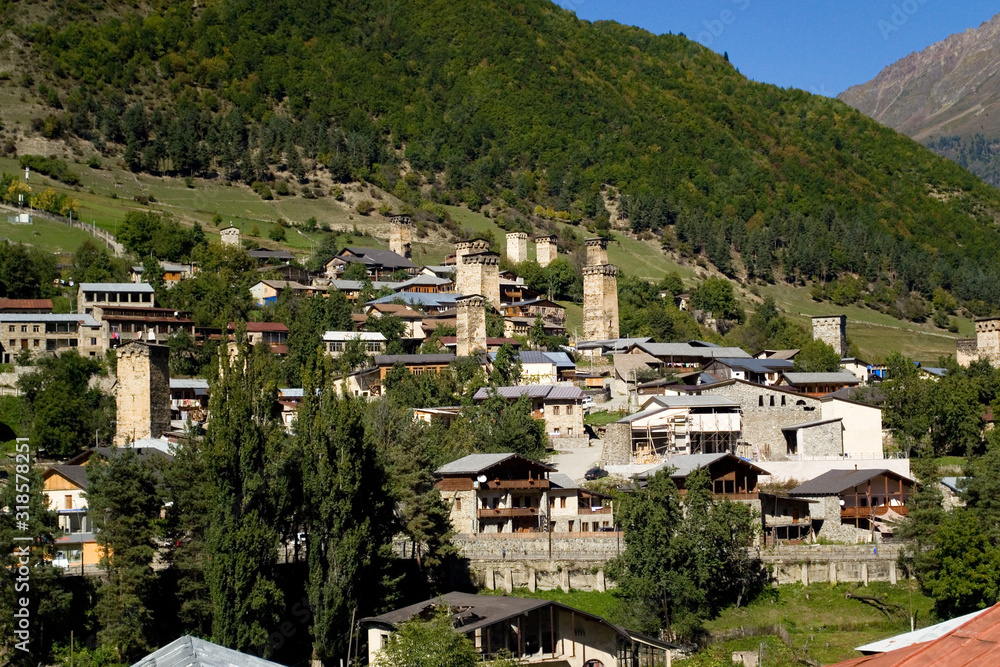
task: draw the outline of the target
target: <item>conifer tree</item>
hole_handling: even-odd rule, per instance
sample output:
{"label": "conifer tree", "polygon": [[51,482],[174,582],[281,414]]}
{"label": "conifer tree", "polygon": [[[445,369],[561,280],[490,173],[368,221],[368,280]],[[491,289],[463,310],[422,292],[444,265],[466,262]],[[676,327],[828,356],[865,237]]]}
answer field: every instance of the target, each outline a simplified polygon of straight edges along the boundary
{"label": "conifer tree", "polygon": [[271,487],[273,482],[267,463],[271,450],[279,445],[283,435],[280,419],[276,413],[276,387],[266,384],[265,361],[260,352],[252,354],[247,349],[245,329],[237,332],[237,354],[230,358],[225,347],[221,352],[219,377],[211,389],[210,410],[212,415],[205,442],[204,458],[209,485],[209,526],[206,537],[208,563],[206,573],[214,610],[212,626],[213,640],[237,650],[267,653],[269,632],[278,622],[283,600],[275,575],[278,548],[277,519]]}
{"label": "conifer tree", "polygon": [[93,520],[97,542],[102,551],[100,565],[107,575],[99,587],[96,611],[101,626],[99,640],[112,649],[119,662],[130,662],[151,648],[151,632],[153,621],[152,598],[155,576],[151,567],[154,556],[154,521],[158,518],[159,510],[153,468],[148,461],[140,459],[131,447],[114,451],[109,460],[94,456],[87,465],[88,483],[87,500],[89,513]]}

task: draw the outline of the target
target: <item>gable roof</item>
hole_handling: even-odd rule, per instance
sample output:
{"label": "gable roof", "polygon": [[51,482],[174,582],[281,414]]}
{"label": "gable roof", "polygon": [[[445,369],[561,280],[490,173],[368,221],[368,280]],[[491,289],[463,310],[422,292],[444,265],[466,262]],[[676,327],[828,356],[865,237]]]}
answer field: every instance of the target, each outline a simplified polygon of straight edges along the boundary
{"label": "gable roof", "polygon": [[792,496],[823,496],[838,495],[847,489],[855,487],[883,474],[912,484],[913,481],[891,470],[884,468],[876,469],[850,470],[830,470],[792,489],[788,493]]}
{"label": "gable roof", "polygon": [[88,486],[88,482],[86,466],[80,465],[66,465],[65,464],[51,467],[44,471],[42,475],[43,479],[50,477],[54,474],[60,475],[81,489],[86,490]]}
{"label": "gable roof", "polygon": [[366,302],[369,305],[380,304],[401,301],[408,304],[426,307],[429,306],[439,307],[444,306],[452,306],[462,296],[455,293],[437,293],[415,292],[398,292]]}
{"label": "gable roof", "polygon": [[550,472],[554,472],[557,469],[550,465],[524,457],[514,453],[488,453],[486,454],[474,454],[466,456],[440,467],[435,473],[441,475],[470,475],[482,472],[507,461],[517,459],[541,467]]}
{"label": "gable roof", "polygon": [[[544,400],[582,400],[584,395],[581,389],[575,386],[535,384],[499,387],[495,388],[497,395],[507,399],[516,399],[523,395]],[[478,401],[485,400],[490,397],[491,388],[483,387],[478,390],[473,398]]]}
{"label": "gable roof", "polygon": [[396,363],[402,363],[408,365],[431,365],[450,364],[457,357],[453,354],[400,354],[396,355],[375,355],[373,361],[376,366],[390,366]]}
{"label": "gable roof", "polygon": [[637,475],[636,479],[647,479],[663,469],[670,468],[674,469],[670,476],[674,479],[684,479],[700,468],[708,468],[713,464],[728,459],[741,466],[746,467],[759,474],[769,475],[770,473],[744,459],[728,453],[716,453],[712,454],[695,454],[676,456],[657,466]]}
{"label": "gable roof", "polygon": [[643,405],[644,409],[652,408],[655,402],[657,409],[690,408],[729,407],[740,408],[740,403],[732,399],[725,397],[697,395],[687,395],[667,396],[656,395],[650,397]]}
{"label": "gable roof", "polygon": [[348,246],[333,259],[340,259],[347,262],[361,262],[367,266],[378,267],[385,269],[413,269],[418,268],[410,260],[388,249]]}
{"label": "gable roof", "polygon": [[860,384],[860,379],[852,373],[845,371],[838,372],[789,372],[783,373],[784,377],[794,385],[807,384],[836,384],[855,385]]}
{"label": "gable roof", "polygon": [[747,372],[764,374],[794,368],[794,363],[788,360],[768,358],[764,359],[717,357],[710,363],[723,365],[735,370],[742,370]]}
{"label": "gable roof", "polygon": [[714,347],[707,344],[675,343],[661,343],[645,342],[635,344],[639,348],[655,357],[696,357],[705,359],[728,358],[732,359],[737,358],[749,359],[750,355],[739,347]]}
{"label": "gable roof", "polygon": [[820,426],[842,421],[842,417],[834,417],[836,418],[820,419],[781,427],[781,431],[796,431]]}
{"label": "gable roof", "polygon": [[[909,638],[903,635],[892,639],[906,641],[913,638],[917,642],[892,650],[839,663],[832,667],[989,667],[1000,664],[1000,605],[995,605],[982,612],[946,622],[943,634],[927,641],[920,641],[920,633],[937,634],[936,626],[911,633]],[[955,628],[952,624],[965,618],[969,618]]]}
{"label": "gable roof", "polygon": [[283,667],[276,663],[230,649],[199,638],[185,636],[179,638],[136,662],[130,667]]}

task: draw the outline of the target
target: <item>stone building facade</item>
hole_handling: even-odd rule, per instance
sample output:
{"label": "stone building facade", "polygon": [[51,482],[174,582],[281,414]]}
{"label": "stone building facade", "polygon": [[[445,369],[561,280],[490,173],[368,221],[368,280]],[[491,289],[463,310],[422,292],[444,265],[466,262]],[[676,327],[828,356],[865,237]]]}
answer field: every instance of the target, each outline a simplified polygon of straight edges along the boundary
{"label": "stone building facade", "polygon": [[975,322],[976,334],[976,339],[961,339],[956,342],[956,359],[960,365],[966,366],[973,361],[980,358],[988,360],[993,367],[1000,367],[1000,317],[987,317],[985,318],[977,318]]}
{"label": "stone building facade", "polygon": [[240,229],[232,225],[231,227],[221,230],[220,234],[222,246],[227,246],[240,247]]}
{"label": "stone building facade", "polygon": [[843,358],[847,356],[846,321],[846,315],[837,315],[833,316],[817,316],[812,318],[812,328],[813,338],[829,345]]}
{"label": "stone building facade", "polygon": [[490,247],[489,242],[483,239],[471,239],[469,240],[460,242],[456,244],[455,258],[456,260],[456,266],[461,266],[463,262],[463,258],[468,255],[484,253],[490,252]]}
{"label": "stone building facade", "polygon": [[456,356],[468,356],[476,352],[484,352],[487,348],[486,318],[485,311],[486,299],[479,295],[470,295],[456,301]]}
{"label": "stone building facade", "polygon": [[553,235],[548,236],[539,236],[535,238],[536,252],[536,261],[540,267],[547,267],[551,262],[555,260],[558,252],[557,247],[557,238]]}
{"label": "stone building facade", "polygon": [[528,234],[522,232],[511,232],[506,235],[506,254],[509,261],[516,264],[528,260],[527,245]]}
{"label": "stone building facade", "polygon": [[617,281],[618,269],[613,265],[583,266],[583,339],[588,340],[600,340],[619,338],[619,317]]}
{"label": "stone building facade", "polygon": [[117,422],[115,444],[119,446],[145,438],[157,438],[170,429],[170,412],[169,347],[137,341],[120,346],[117,350],[117,380],[116,389]]}
{"label": "stone building facade", "polygon": [[604,265],[609,263],[608,259],[607,250],[608,239],[604,237],[586,238],[586,266],[595,266]]}
{"label": "stone building facade", "polygon": [[412,228],[410,216],[393,216],[390,221],[390,230],[389,247],[391,251],[406,258],[411,258]]}
{"label": "stone building facade", "polygon": [[464,255],[461,262],[457,266],[456,291],[463,295],[483,295],[493,307],[497,307],[500,303],[499,258],[497,254],[489,252]]}

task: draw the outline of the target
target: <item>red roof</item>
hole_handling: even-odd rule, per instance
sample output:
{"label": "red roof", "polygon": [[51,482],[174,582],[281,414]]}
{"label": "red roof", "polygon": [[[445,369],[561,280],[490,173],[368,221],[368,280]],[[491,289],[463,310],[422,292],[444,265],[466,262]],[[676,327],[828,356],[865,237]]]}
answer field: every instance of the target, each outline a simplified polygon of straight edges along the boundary
{"label": "red roof", "polygon": [[[285,324],[278,322],[246,322],[246,330],[249,332],[288,332],[288,328]],[[229,322],[228,326],[230,330],[235,330],[237,325],[233,322]]]}
{"label": "red roof", "polygon": [[832,667],[993,667],[1000,664],[1000,603],[937,639],[878,654],[858,658],[838,664]]}
{"label": "red roof", "polygon": [[51,299],[22,299],[0,298],[0,311],[7,311],[12,312],[34,310],[32,311],[43,310],[52,311],[53,307],[53,303]]}

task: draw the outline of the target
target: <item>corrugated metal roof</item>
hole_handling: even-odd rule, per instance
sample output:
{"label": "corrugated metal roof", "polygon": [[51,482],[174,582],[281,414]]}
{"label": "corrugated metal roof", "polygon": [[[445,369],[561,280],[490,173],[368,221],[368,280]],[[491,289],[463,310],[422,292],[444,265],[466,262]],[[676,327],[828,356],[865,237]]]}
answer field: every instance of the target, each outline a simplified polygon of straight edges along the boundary
{"label": "corrugated metal roof", "polygon": [[839,372],[805,373],[789,372],[783,373],[784,377],[793,384],[859,384],[860,380],[854,374],[844,371]]}
{"label": "corrugated metal roof", "polygon": [[1000,605],[995,605],[955,628],[950,629],[938,638],[889,651],[838,663],[834,667],[991,667],[1000,664]]}
{"label": "corrugated metal roof", "polygon": [[84,314],[50,314],[46,313],[36,314],[6,313],[0,313],[0,322],[15,322],[36,323],[79,322],[87,326],[99,326],[99,324],[93,316]]}
{"label": "corrugated metal roof", "polygon": [[423,306],[433,306],[452,305],[462,296],[454,293],[436,293],[414,292],[399,292],[366,302],[368,305],[401,301],[409,304],[413,304]]}
{"label": "corrugated metal roof", "polygon": [[555,488],[569,490],[574,490],[582,488],[567,475],[562,473],[551,473],[549,476],[550,487]]}
{"label": "corrugated metal roof", "polygon": [[868,654],[873,653],[883,653],[915,644],[937,639],[951,631],[958,628],[977,616],[986,612],[988,608],[957,617],[937,624],[857,647],[855,650]]}
{"label": "corrugated metal roof", "polygon": [[154,293],[153,287],[147,283],[138,283],[128,282],[126,283],[80,283],[79,287],[85,291],[103,291],[126,292]]}
{"label": "corrugated metal roof", "polygon": [[769,359],[738,358],[718,357],[713,360],[713,363],[723,364],[733,369],[737,369],[755,373],[764,373],[793,368],[794,364],[790,360],[767,358]]}
{"label": "corrugated metal roof", "polygon": [[396,363],[402,363],[408,365],[431,365],[448,364],[456,358],[454,354],[401,354],[399,355],[375,355],[374,362],[376,366],[383,366],[392,365]]}
{"label": "corrugated metal roof", "polygon": [[185,636],[179,638],[136,662],[130,667],[283,667],[278,663],[269,661],[190,636]]}
{"label": "corrugated metal roof", "polygon": [[169,382],[170,389],[209,389],[209,382],[207,379],[199,378],[190,378],[186,379],[180,378],[171,378]]}
{"label": "corrugated metal roof", "polygon": [[671,478],[685,478],[700,468],[707,468],[712,464],[727,458],[731,459],[754,470],[759,474],[769,475],[770,473],[743,459],[727,453],[717,453],[713,454],[696,454],[676,456],[657,466],[637,475],[636,479],[648,479],[661,470],[668,468],[675,469],[671,474]]}
{"label": "corrugated metal roof", "polygon": [[[495,389],[496,393],[504,398],[511,399],[516,399],[523,395],[544,400],[583,400],[584,394],[580,388],[572,385],[549,385],[534,384],[528,385],[501,387]],[[474,396],[474,400],[485,400],[490,396],[491,388],[484,387],[479,389]]]}
{"label": "corrugated metal roof", "polygon": [[740,348],[736,347],[704,347],[692,345],[688,343],[657,343],[647,342],[638,344],[639,348],[658,358],[671,357],[693,357],[705,359],[727,358],[736,359],[747,359],[751,358],[749,354]]}
{"label": "corrugated metal roof", "polygon": [[568,354],[564,352],[545,352],[543,354],[555,363],[558,368],[575,368],[576,364]]}
{"label": "corrugated metal roof", "polygon": [[555,468],[547,464],[524,457],[514,453],[486,453],[469,455],[447,464],[437,470],[437,474],[444,475],[466,475],[477,474],[506,461],[516,458],[533,465],[539,466],[550,472],[554,472]]}
{"label": "corrugated metal roof", "polygon": [[646,407],[655,402],[663,407],[659,409],[668,408],[696,408],[719,407],[728,407],[739,408],[740,402],[725,397],[712,395],[679,395],[677,396],[653,396],[645,403]]}
{"label": "corrugated metal roof", "polygon": [[799,496],[817,496],[838,495],[845,490],[866,482],[882,474],[912,483],[912,481],[886,468],[879,468],[875,469],[849,470],[830,470],[790,490],[788,495]]}
{"label": "corrugated metal roof", "polygon": [[26,299],[0,298],[0,309],[7,310],[31,309],[33,310],[46,309],[50,310],[54,307],[51,299]]}
{"label": "corrugated metal roof", "polygon": [[[417,267],[410,260],[388,249],[355,247],[348,246],[345,250],[360,258],[367,264],[378,265],[384,268],[393,269],[411,269]],[[349,261],[351,258],[343,256],[343,251],[336,257]]]}
{"label": "corrugated metal roof", "polygon": [[334,331],[326,331],[323,336],[323,341],[341,342],[358,339],[365,341],[386,341],[385,335],[380,332],[356,332]]}

